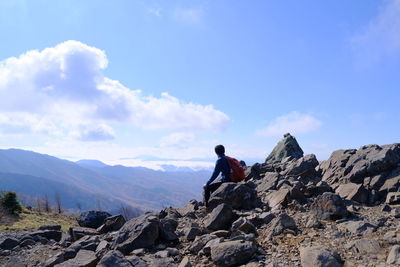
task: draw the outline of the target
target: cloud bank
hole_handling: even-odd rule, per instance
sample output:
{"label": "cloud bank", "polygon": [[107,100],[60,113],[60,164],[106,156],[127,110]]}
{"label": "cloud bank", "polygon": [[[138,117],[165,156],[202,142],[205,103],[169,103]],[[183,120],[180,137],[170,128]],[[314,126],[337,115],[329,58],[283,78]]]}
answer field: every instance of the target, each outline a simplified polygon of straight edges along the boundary
{"label": "cloud bank", "polygon": [[0,133],[5,134],[49,134],[57,136],[69,136],[84,141],[111,140],[116,134],[112,127],[112,123],[123,123],[144,129],[192,130],[221,130],[230,119],[227,115],[211,106],[184,102],[164,92],[160,97],[146,96],[139,90],[130,90],[118,81],[104,76],[103,71],[108,64],[105,52],[77,41],[67,41],[41,51],[33,50],[19,56],[6,59],[0,62]]}
{"label": "cloud bank", "polygon": [[280,116],[275,119],[267,125],[267,127],[258,131],[257,134],[262,136],[273,137],[281,136],[286,133],[290,133],[295,135],[298,134],[308,133],[317,130],[321,125],[323,123],[313,116],[308,114],[303,114],[295,111],[285,115]]}

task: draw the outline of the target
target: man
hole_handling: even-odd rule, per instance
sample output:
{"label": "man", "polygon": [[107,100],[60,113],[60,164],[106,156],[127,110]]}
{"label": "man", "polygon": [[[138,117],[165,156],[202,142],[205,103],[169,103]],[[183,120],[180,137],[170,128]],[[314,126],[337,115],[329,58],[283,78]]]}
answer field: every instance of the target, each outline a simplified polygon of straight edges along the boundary
{"label": "man", "polygon": [[[206,184],[203,186],[204,190],[204,199],[206,207],[208,207],[208,201],[210,197],[210,195],[213,191],[217,190],[220,185],[225,182],[231,182],[230,176],[231,170],[229,163],[225,156],[225,149],[223,145],[217,145],[215,148],[215,153],[217,154],[218,158],[212,175]],[[222,173],[221,178],[218,182],[212,182],[220,175],[218,174]]]}

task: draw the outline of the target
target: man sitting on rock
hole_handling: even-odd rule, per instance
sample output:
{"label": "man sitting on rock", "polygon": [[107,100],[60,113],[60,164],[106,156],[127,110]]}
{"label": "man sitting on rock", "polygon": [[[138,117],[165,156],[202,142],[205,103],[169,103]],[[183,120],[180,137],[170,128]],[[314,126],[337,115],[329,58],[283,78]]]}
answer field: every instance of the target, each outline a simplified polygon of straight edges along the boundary
{"label": "man sitting on rock", "polygon": [[[230,175],[231,169],[228,160],[225,156],[225,149],[223,145],[217,145],[215,148],[215,153],[217,154],[218,158],[212,175],[206,184],[203,186],[204,190],[204,201],[207,208],[208,206],[208,201],[210,197],[210,194],[216,190],[217,190],[220,185],[225,182],[231,182]],[[222,173],[221,177],[222,178],[215,182],[213,181],[218,177],[220,173]]]}

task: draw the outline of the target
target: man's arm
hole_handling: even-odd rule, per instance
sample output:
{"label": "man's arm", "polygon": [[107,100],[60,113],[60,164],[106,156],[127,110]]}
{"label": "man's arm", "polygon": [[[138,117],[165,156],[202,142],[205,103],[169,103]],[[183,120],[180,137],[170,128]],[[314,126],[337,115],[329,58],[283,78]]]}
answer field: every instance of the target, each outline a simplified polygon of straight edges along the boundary
{"label": "man's arm", "polygon": [[206,185],[208,186],[210,184],[217,178],[221,171],[221,163],[220,159],[218,159],[212,175]]}

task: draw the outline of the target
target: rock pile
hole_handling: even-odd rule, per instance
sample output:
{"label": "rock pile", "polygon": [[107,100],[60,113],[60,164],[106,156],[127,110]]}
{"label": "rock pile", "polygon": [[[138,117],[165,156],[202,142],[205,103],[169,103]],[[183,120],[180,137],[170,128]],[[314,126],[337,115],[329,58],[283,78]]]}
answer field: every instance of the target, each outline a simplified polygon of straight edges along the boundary
{"label": "rock pile", "polygon": [[400,144],[380,146],[374,145],[365,146],[357,150],[336,150],[329,159],[320,163],[313,154],[305,155],[293,136],[286,134],[265,161],[247,168],[245,183],[225,183],[212,194],[209,202],[211,211],[207,211],[201,202],[192,199],[185,207],[177,208],[170,207],[158,212],[149,213],[127,221],[120,215],[114,216],[94,211],[81,214],[79,221],[80,227],[71,228],[68,233],[61,233],[59,226],[43,227],[37,231],[26,231],[0,234],[0,265],[9,266],[175,266],[183,267],[196,266],[313,266],[393,266],[400,264],[400,191]]}

